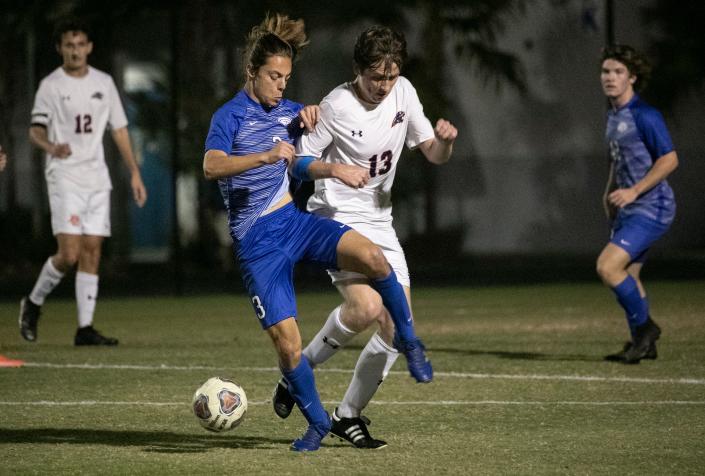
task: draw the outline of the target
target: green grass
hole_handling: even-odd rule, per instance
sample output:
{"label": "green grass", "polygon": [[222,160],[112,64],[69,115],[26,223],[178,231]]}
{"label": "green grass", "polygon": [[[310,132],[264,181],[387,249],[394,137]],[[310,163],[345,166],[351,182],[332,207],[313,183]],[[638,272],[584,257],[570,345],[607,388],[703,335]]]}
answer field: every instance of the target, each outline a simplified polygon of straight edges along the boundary
{"label": "green grass", "polygon": [[[431,385],[413,384],[401,358],[365,413],[372,421],[372,435],[387,440],[390,446],[377,452],[361,451],[329,437],[320,452],[302,455],[288,451],[288,444],[304,430],[305,422],[297,410],[287,421],[276,418],[268,402],[277,377],[276,358],[266,335],[261,331],[246,297],[240,295],[173,298],[100,299],[96,327],[122,341],[117,348],[74,348],[75,312],[72,300],[48,300],[39,328],[39,342],[32,344],[20,340],[16,324],[17,303],[0,302],[0,353],[31,363],[21,369],[0,369],[0,474],[226,474],[458,474],[702,474],[705,457],[705,331],[702,321],[705,307],[705,282],[652,282],[649,288],[653,315],[663,329],[658,360],[629,366],[603,362],[602,356],[618,349],[626,337],[624,319],[608,290],[596,284],[415,289],[414,308],[419,333],[425,340],[437,374]],[[191,413],[190,400],[197,386],[212,375],[231,376],[246,388],[250,405],[245,422],[231,433],[210,434],[200,427]],[[317,371],[317,384],[329,412],[343,395],[359,352],[370,333],[364,334]],[[305,341],[313,336],[339,298],[333,291],[299,295],[300,324]],[[169,403],[161,407],[138,402]]]}

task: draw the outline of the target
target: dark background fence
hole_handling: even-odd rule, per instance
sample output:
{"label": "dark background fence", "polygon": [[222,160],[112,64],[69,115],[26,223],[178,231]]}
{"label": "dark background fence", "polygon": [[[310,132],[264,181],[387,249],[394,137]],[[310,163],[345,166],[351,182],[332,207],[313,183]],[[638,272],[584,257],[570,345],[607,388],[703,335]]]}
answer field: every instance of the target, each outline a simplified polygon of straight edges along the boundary
{"label": "dark background fence", "polygon": [[[671,179],[680,207],[672,232],[655,248],[646,275],[671,279],[705,278],[705,238],[701,223],[705,199],[700,184],[705,172],[702,160],[705,36],[700,26],[705,19],[705,8],[701,2],[563,0],[330,2],[278,1],[247,2],[202,0],[187,2],[121,2],[110,7],[91,1],[3,1],[0,16],[0,141],[11,160],[0,181],[0,298],[14,298],[27,292],[45,258],[54,252],[41,155],[28,145],[27,130],[32,102],[39,81],[60,64],[50,37],[55,20],[69,14],[88,19],[95,47],[89,63],[114,76],[129,115],[131,135],[149,192],[148,206],[138,211],[130,202],[125,171],[109,138],[104,142],[113,180],[113,237],[105,243],[101,293],[182,293],[241,290],[240,279],[231,253],[221,198],[214,183],[201,178],[203,144],[212,112],[242,87],[241,47],[248,30],[270,10],[305,19],[312,43],[297,64],[286,95],[303,103],[316,103],[339,83],[352,79],[351,64],[353,40],[365,26],[386,23],[406,32],[411,58],[403,73],[415,84],[429,118],[449,117],[460,129],[453,160],[445,167],[431,167],[416,152],[405,151],[394,188],[395,220],[416,284],[488,283],[594,279],[594,259],[608,236],[599,198],[606,176],[606,153],[603,141],[605,101],[599,89],[599,48],[609,42],[629,43],[647,52],[655,63],[654,78],[644,96],[664,112],[683,164]],[[298,270],[300,287],[328,287],[325,274],[305,266]],[[69,285],[56,290],[70,295]]]}

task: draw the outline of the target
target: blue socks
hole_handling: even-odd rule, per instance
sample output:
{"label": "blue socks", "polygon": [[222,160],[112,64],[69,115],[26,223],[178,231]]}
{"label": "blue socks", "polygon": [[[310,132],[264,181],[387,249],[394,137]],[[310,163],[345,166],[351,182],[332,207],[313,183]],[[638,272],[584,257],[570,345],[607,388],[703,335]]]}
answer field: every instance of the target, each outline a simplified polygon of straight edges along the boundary
{"label": "blue socks", "polygon": [[383,303],[389,312],[395,325],[396,334],[404,341],[410,341],[416,339],[413,323],[407,299],[402,285],[399,283],[393,269],[388,276],[384,278],[372,280],[372,285],[382,297]]}
{"label": "blue socks", "polygon": [[330,419],[323,407],[316,386],[313,371],[306,357],[302,353],[300,364],[295,368],[291,370],[281,370],[289,385],[288,389],[306,419],[311,425],[315,425],[327,432],[330,425]]}
{"label": "blue socks", "polygon": [[633,336],[636,327],[642,325],[648,320],[649,312],[648,301],[640,295],[636,280],[630,274],[622,282],[612,289],[615,294],[620,305],[625,311],[630,330]]}

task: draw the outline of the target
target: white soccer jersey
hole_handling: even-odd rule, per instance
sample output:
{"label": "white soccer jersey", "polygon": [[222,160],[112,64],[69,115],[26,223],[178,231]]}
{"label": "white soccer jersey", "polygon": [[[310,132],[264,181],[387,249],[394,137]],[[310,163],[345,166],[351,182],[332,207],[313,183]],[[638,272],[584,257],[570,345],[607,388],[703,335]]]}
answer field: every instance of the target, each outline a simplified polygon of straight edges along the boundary
{"label": "white soccer jersey", "polygon": [[347,214],[362,215],[372,220],[391,221],[391,192],[398,161],[405,143],[410,148],[414,148],[421,143],[434,137],[433,127],[425,115],[415,89],[407,79],[400,76],[389,95],[379,104],[373,107],[363,103],[358,99],[352,83],[345,83],[334,89],[320,104],[320,119],[314,131],[301,137],[296,146],[296,156],[313,156],[326,162],[357,165],[369,169],[371,178],[367,185],[360,189],[351,188],[337,179],[315,180],[315,194],[308,200],[308,209],[312,211],[324,209],[326,215],[338,217]]}
{"label": "white soccer jersey", "polygon": [[31,121],[32,125],[39,125],[47,128],[49,141],[56,143],[69,143],[72,154],[63,160],[47,154],[45,172],[48,186],[71,187],[75,186],[85,190],[111,190],[111,183],[108,170],[104,160],[103,135],[108,124],[113,130],[127,126],[127,120],[115,84],[109,75],[92,67],[88,67],[88,73],[82,77],[71,77],[60,66],[42,80],[36,94]]}

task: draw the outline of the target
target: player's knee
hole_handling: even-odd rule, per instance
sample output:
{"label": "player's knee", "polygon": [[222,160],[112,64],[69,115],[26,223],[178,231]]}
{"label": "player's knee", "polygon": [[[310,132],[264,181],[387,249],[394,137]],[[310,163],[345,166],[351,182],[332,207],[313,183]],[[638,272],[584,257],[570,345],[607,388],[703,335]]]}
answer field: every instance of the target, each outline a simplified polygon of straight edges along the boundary
{"label": "player's knee", "polygon": [[363,330],[376,321],[383,317],[384,311],[384,307],[380,297],[376,296],[367,299],[361,300],[354,303],[348,303],[345,314],[345,322],[350,327],[356,329]]}
{"label": "player's knee", "polygon": [[614,281],[615,277],[618,273],[618,271],[614,265],[607,260],[602,259],[598,259],[596,266],[596,271],[598,275],[602,280],[606,284],[612,284],[612,281]]}
{"label": "player's knee", "polygon": [[382,251],[377,245],[368,245],[362,252],[362,256],[361,256],[363,263],[367,270],[367,276],[374,279],[386,277],[390,273],[390,268]]}
{"label": "player's knee", "polygon": [[66,269],[75,266],[79,259],[80,253],[77,248],[66,248],[64,249],[60,249],[54,257],[54,263],[57,269]]}
{"label": "player's knee", "polygon": [[604,277],[608,271],[607,272],[607,267],[603,261],[599,260],[598,259],[595,269],[597,274],[600,278],[604,280]]}

